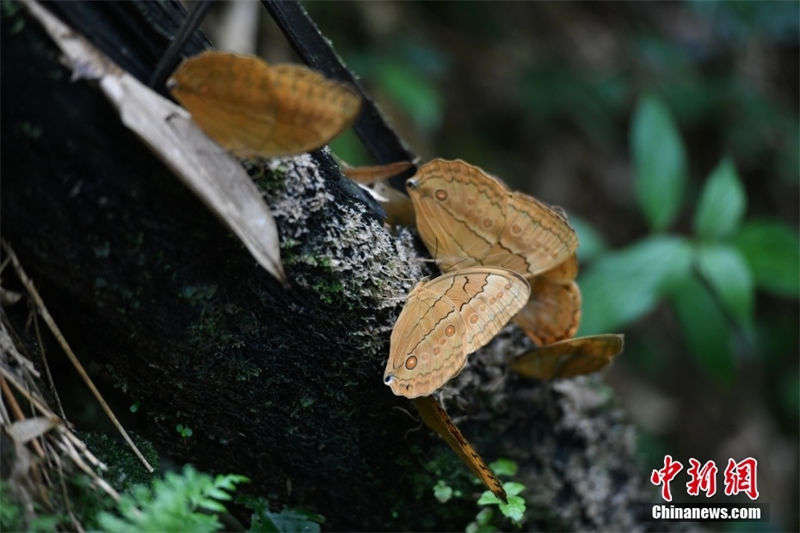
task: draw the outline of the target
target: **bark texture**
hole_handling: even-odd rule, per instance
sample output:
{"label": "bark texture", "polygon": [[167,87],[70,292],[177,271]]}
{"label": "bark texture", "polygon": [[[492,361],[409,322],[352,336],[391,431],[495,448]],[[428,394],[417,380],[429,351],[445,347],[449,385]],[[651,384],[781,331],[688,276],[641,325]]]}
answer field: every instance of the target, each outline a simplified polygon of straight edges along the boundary
{"label": "bark texture", "polygon": [[[253,479],[248,489],[268,498],[271,504],[303,506],[326,516],[326,529],[462,529],[478,510],[467,497],[442,505],[432,497],[432,487],[441,477],[470,496],[482,490],[442,442],[407,416],[411,403],[393,396],[381,380],[392,325],[410,287],[430,270],[419,258],[410,232],[390,233],[383,227],[378,209],[341,176],[325,150],[250,167],[277,220],[289,291],[260,268],[235,238],[122,126],[114,111],[89,82],[72,82],[48,38],[17,4],[4,4],[2,24],[2,231],[42,288],[47,303],[77,351],[111,376],[129,403],[139,402],[138,427],[167,455],[209,471],[243,473]],[[630,504],[641,499],[641,476],[636,467],[633,431],[613,405],[612,395],[595,377],[553,385],[534,383],[507,374],[505,358],[528,347],[523,335],[510,326],[443,392],[446,405],[487,461],[506,456],[521,464],[517,479],[526,484],[530,529],[631,529],[639,524]],[[52,5],[65,22],[94,42],[124,68],[145,81],[184,14],[173,3],[90,3]],[[174,430],[177,423],[192,428],[192,436],[184,439]],[[197,53],[205,44],[198,36],[186,50]]]}

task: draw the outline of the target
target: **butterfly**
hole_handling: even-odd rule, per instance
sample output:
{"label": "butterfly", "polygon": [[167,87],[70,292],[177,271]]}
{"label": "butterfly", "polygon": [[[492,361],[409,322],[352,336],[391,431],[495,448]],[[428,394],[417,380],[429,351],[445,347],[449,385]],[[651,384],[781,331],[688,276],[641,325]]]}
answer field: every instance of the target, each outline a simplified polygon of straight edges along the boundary
{"label": "butterfly", "polygon": [[167,85],[173,95],[191,114],[193,119],[211,138],[238,157],[273,157],[303,153],[318,148],[327,143],[353,122],[360,109],[361,99],[354,89],[343,83],[331,80],[303,66],[287,64],[271,65],[256,57],[213,51],[207,51],[183,61],[168,80]]}
{"label": "butterfly", "polygon": [[390,353],[384,374],[384,381],[394,394],[411,398],[429,395],[459,373],[466,363],[468,355],[488,343],[523,306],[530,295],[530,286],[526,279],[518,273],[503,268],[491,267],[473,267],[444,274],[430,281],[417,284],[411,292],[393,328],[390,341]]}
{"label": "butterfly", "polygon": [[502,267],[515,271],[529,278],[549,270],[567,261],[576,251],[578,244],[577,236],[562,213],[523,193],[511,191],[497,179],[490,176],[479,168],[459,160],[434,159],[419,168],[416,174],[405,183],[415,209],[417,228],[421,238],[443,271],[477,265],[488,265]]}
{"label": "butterfly", "polygon": [[624,336],[619,334],[603,334],[597,335],[567,339],[540,347],[516,357],[510,363],[510,368],[522,376],[543,380],[547,380],[572,377],[595,372],[610,364],[613,358],[623,350],[624,342]]}
{"label": "butterfly", "polygon": [[510,191],[499,181],[481,170],[460,160],[450,161],[436,159],[420,167],[415,176],[407,181],[407,188],[415,208],[418,230],[423,241],[445,271],[465,265],[479,264],[507,267],[529,278],[532,288],[530,300],[513,320],[538,344],[546,344],[572,336],[577,329],[580,317],[580,292],[574,280],[578,270],[575,253],[578,243],[574,230],[569,225],[563,211],[550,207],[527,195]]}

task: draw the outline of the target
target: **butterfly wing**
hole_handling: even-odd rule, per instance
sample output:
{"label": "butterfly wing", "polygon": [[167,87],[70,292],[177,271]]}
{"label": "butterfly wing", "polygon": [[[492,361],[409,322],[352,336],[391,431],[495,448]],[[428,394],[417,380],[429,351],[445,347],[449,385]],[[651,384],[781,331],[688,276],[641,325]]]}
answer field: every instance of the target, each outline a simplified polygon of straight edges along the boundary
{"label": "butterfly wing", "polygon": [[434,290],[429,289],[429,282],[420,284],[409,294],[407,301],[394,326],[390,341],[390,354],[384,374],[384,381],[392,390],[394,394],[411,398],[432,393],[460,371],[466,362],[467,353],[464,344],[466,329],[461,314],[452,302]]}
{"label": "butterfly wing", "polygon": [[469,468],[498,498],[507,503],[507,496],[501,482],[471,445],[463,436],[444,409],[431,396],[423,396],[412,400],[426,425],[440,435]]}
{"label": "butterfly wing", "polygon": [[481,260],[497,242],[502,228],[502,210],[509,193],[505,187],[479,169],[460,160],[450,161],[435,159],[419,168],[415,176],[407,181],[407,190],[414,206],[419,234],[429,251],[436,259],[441,269],[445,271],[482,264]]}
{"label": "butterfly wing", "polygon": [[341,83],[329,80],[303,66],[285,65],[270,66],[257,57],[212,51],[206,51],[181,63],[168,82],[172,94],[191,114],[195,122],[211,137],[226,149],[241,157],[272,157],[301,153],[318,147],[328,142],[350,124],[359,110],[360,98],[352,89]]}
{"label": "butterfly wing", "polygon": [[257,153],[275,156],[300,153],[315,149],[327,143],[352,123],[360,109],[361,100],[359,95],[347,85],[327,78],[301,65],[282,64],[271,67],[270,72],[272,92],[277,98],[275,130],[269,135],[261,135],[253,140],[257,145]]}
{"label": "butterfly wing", "polygon": [[562,214],[530,196],[518,192],[512,193],[496,179],[488,175],[479,168],[460,160],[450,161],[435,159],[420,168],[415,176],[406,183],[415,208],[418,231],[424,243],[444,271],[476,265],[500,266],[530,276],[537,275],[566,261],[577,249],[577,236]]}
{"label": "butterfly wing", "polygon": [[466,353],[471,353],[488,343],[525,304],[530,294],[530,286],[526,279],[518,273],[506,269],[493,267],[473,267],[455,271],[437,278],[430,283],[428,288],[444,295],[459,311],[463,318],[466,329],[465,341]]}
{"label": "butterfly wing", "polygon": [[544,380],[566,378],[591,373],[601,369],[609,364],[613,358],[622,351],[624,344],[624,336],[617,334],[606,334],[569,339],[554,343],[517,356],[510,364],[510,368],[522,376]]}
{"label": "butterfly wing", "polygon": [[574,252],[567,260],[556,266],[538,275],[537,277],[545,278],[554,283],[568,284],[574,280],[577,276],[579,268],[577,256]]}
{"label": "butterfly wing", "polygon": [[572,337],[578,329],[581,313],[581,294],[577,283],[571,282],[565,285],[551,282],[549,278],[538,276],[533,279],[530,299],[513,320],[531,339],[539,345],[548,345]]}
{"label": "butterfly wing", "polygon": [[[499,240],[498,251],[494,252],[484,263],[510,268],[527,276],[534,276],[551,269],[567,261],[577,251],[578,241],[577,236],[562,214],[531,196],[518,192],[513,192],[504,209],[505,224]],[[501,250],[507,250],[506,255],[501,254]]]}
{"label": "butterfly wing", "polygon": [[418,286],[412,291],[394,326],[390,342],[390,353],[383,379],[395,394],[412,398],[432,393],[461,371],[467,360],[467,355],[489,342],[526,302],[530,292],[528,282],[521,275],[504,269],[487,267],[475,267],[445,274]]}
{"label": "butterfly wing", "polygon": [[207,51],[183,61],[172,75],[168,83],[171,93],[191,114],[194,121],[211,137],[225,148],[237,154],[249,151],[250,139],[272,134],[275,128],[276,116],[276,104],[271,87],[269,68],[265,62],[255,57],[212,51]]}

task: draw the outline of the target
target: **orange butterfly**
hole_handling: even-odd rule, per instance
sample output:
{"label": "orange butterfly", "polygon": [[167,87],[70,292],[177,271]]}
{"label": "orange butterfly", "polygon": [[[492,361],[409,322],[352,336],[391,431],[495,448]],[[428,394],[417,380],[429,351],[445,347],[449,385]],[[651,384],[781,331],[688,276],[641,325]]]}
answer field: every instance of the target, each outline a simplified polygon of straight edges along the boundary
{"label": "orange butterfly", "polygon": [[529,283],[520,275],[507,269],[492,267],[474,267],[445,274],[430,281],[418,284],[411,292],[393,328],[390,343],[390,352],[384,375],[384,382],[391,387],[393,393],[411,398],[429,395],[461,371],[467,361],[467,356],[490,341],[526,302],[530,293]]}
{"label": "orange butterfly", "polygon": [[578,244],[577,236],[561,212],[523,193],[510,191],[501,183],[478,168],[460,160],[451,161],[435,159],[419,168],[415,176],[407,180],[407,189],[414,205],[420,237],[443,271],[477,265],[497,266],[507,268],[529,278],[552,269],[568,260],[576,251]]}
{"label": "orange butterfly", "polygon": [[172,94],[191,114],[194,120],[210,137],[239,157],[273,157],[303,153],[318,148],[327,143],[353,122],[360,109],[361,99],[354,89],[345,84],[330,80],[303,66],[286,64],[271,66],[259,58],[214,51],[207,51],[182,62],[166,84]]}

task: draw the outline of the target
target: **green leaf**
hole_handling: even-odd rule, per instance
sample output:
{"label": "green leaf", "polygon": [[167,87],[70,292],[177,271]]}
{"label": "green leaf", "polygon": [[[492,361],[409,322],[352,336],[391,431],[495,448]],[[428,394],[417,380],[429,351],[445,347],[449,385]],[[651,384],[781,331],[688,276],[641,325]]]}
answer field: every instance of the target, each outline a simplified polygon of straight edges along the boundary
{"label": "green leaf", "polygon": [[515,496],[519,494],[524,491],[526,487],[520,483],[516,482],[504,482],[503,487],[506,492],[507,496]]}
{"label": "green leaf", "polygon": [[286,532],[309,533],[319,533],[321,529],[320,524],[325,521],[323,516],[301,509],[283,509],[280,513],[270,512],[266,501],[262,499],[251,499],[245,505],[253,510],[249,532],[254,533],[282,533]]}
{"label": "green leaf", "polygon": [[493,510],[490,508],[483,508],[476,516],[476,522],[481,525],[488,525],[490,522],[493,515]]}
{"label": "green leaf", "polygon": [[750,267],[756,286],[778,296],[797,298],[800,294],[800,239],[795,229],[779,221],[762,219],[745,222],[734,239],[734,244],[745,258]]}
{"label": "green leaf", "polygon": [[439,480],[433,488],[434,495],[437,500],[441,503],[445,503],[451,499],[453,495],[453,489],[446,484],[443,480]]}
{"label": "green leaf", "polygon": [[702,239],[717,239],[731,235],[737,228],[746,210],[746,195],[737,173],[734,163],[728,158],[724,158],[711,173],[703,186],[693,223],[695,231]]}
{"label": "green leaf", "polygon": [[209,498],[226,501],[232,499],[232,496],[226,492],[218,484],[216,487],[212,487],[206,492],[206,496]]}
{"label": "green leaf", "polygon": [[279,532],[310,533],[318,533],[322,530],[319,523],[321,516],[298,509],[285,509],[278,513],[271,513],[272,522],[277,526]]}
{"label": "green leaf", "polygon": [[637,197],[644,214],[651,228],[655,231],[665,230],[675,218],[681,206],[687,179],[687,167],[685,149],[681,138],[669,111],[660,99],[651,95],[640,99],[634,113],[631,129],[631,140]]}
{"label": "green leaf", "polygon": [[728,245],[717,244],[700,245],[696,250],[697,267],[700,273],[709,283],[718,296],[725,307],[738,321],[749,326],[752,322],[753,314],[754,290],[751,272],[745,260],[736,248]]}
{"label": "green leaf", "polygon": [[202,500],[198,505],[199,508],[205,509],[210,511],[222,513],[226,511],[225,506],[213,500]]}
{"label": "green leaf", "polygon": [[465,529],[465,533],[494,533],[498,529],[490,523],[494,513],[492,508],[486,507],[481,510],[476,516],[474,521],[468,524]]}
{"label": "green leaf", "polygon": [[593,226],[583,219],[574,215],[570,214],[569,219],[569,223],[575,230],[579,239],[578,258],[582,262],[591,260],[604,252],[608,247],[603,237]]}
{"label": "green leaf", "polygon": [[477,502],[478,505],[486,505],[499,504],[503,502],[494,494],[491,491],[487,490],[482,493]]}
{"label": "green leaf", "polygon": [[508,503],[500,503],[498,507],[502,514],[515,522],[520,522],[523,518],[526,507],[524,499],[518,496],[508,496]]}
{"label": "green leaf", "polygon": [[710,374],[721,381],[730,384],[734,371],[733,358],[729,343],[731,334],[730,327],[721,310],[710,294],[707,288],[694,276],[687,276],[682,282],[674,287],[671,299],[680,325],[690,352],[699,364]]}
{"label": "green leaf", "polygon": [[684,238],[672,236],[652,236],[627,247],[608,254],[597,260],[578,280],[582,295],[582,319],[579,335],[595,334],[613,331],[637,319],[654,308],[663,295],[665,290],[674,280],[683,278],[690,271],[692,252],[690,244]]}
{"label": "green leaf", "polygon": [[499,529],[490,524],[479,524],[475,522],[470,522],[472,523],[468,524],[465,530],[465,533],[495,533]]}
{"label": "green leaf", "polygon": [[512,460],[504,458],[502,458],[490,463],[489,468],[498,476],[505,476],[509,477],[515,475],[518,469],[518,466],[516,462]]}

